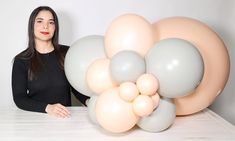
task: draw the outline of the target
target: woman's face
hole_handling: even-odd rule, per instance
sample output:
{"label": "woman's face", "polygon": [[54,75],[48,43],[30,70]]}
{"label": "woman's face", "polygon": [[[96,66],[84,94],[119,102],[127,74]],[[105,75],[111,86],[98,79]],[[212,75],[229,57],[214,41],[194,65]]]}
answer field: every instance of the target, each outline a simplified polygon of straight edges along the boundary
{"label": "woman's face", "polygon": [[51,11],[49,11],[44,10],[39,12],[35,19],[34,30],[35,39],[37,40],[44,41],[51,41],[52,38],[54,34],[55,30],[55,24],[53,16],[50,12]]}

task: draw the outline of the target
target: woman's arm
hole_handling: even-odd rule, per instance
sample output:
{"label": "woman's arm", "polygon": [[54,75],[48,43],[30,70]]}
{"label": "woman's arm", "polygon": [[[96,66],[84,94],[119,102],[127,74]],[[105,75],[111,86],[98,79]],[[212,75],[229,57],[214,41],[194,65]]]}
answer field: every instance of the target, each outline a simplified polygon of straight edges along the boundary
{"label": "woman's arm", "polygon": [[71,87],[72,91],[72,92],[77,99],[84,105],[87,106],[87,101],[91,98],[87,96],[82,94],[74,89],[75,88]]}
{"label": "woman's arm", "polygon": [[19,59],[15,59],[13,64],[12,73],[12,88],[13,98],[15,103],[18,108],[29,111],[41,112],[45,113],[47,111],[45,111],[47,104],[39,101],[33,100],[27,95],[27,91],[28,75],[28,70],[26,65],[26,61]]}
{"label": "woman's arm", "polygon": [[27,93],[28,87],[27,89],[28,77],[28,71],[27,66],[25,61],[18,59],[17,58],[14,62],[12,72],[12,86],[13,98],[15,103],[17,107],[24,110],[38,112],[47,113],[50,115],[51,115],[64,118],[70,116],[70,113],[65,106],[64,106],[59,103],[54,104],[42,103],[44,102],[34,100],[29,97]]}

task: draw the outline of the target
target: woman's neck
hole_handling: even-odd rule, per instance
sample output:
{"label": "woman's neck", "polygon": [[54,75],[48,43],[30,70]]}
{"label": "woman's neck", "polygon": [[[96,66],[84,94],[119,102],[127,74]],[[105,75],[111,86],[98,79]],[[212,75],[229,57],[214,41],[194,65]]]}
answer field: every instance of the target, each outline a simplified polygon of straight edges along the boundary
{"label": "woman's neck", "polygon": [[54,47],[51,41],[41,41],[35,40],[36,46],[36,50],[40,53],[48,53],[54,50]]}

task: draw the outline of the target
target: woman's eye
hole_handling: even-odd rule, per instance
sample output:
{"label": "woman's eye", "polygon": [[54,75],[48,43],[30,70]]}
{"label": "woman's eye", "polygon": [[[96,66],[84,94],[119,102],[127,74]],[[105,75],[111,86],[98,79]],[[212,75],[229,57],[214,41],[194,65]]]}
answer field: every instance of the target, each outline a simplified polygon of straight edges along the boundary
{"label": "woman's eye", "polygon": [[37,21],[35,22],[37,23],[41,23],[43,22],[39,20]]}
{"label": "woman's eye", "polygon": [[48,23],[54,25],[54,22],[50,22]]}

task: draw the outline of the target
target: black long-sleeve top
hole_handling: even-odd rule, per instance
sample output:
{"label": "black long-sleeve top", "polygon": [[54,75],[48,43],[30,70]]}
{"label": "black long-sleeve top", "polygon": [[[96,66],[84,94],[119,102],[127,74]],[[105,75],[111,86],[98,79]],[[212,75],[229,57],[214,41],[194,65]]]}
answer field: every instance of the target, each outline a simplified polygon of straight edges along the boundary
{"label": "black long-sleeve top", "polygon": [[[41,112],[45,113],[45,109],[48,104],[52,104],[59,103],[65,106],[71,106],[71,89],[76,98],[78,99],[84,104],[89,97],[81,94],[71,87],[65,75],[65,71],[61,69],[54,50],[52,52],[44,54],[39,54],[42,58],[45,63],[46,67],[38,74],[37,79],[29,80],[28,78],[29,60],[20,59],[16,57],[13,64],[12,75],[12,87],[13,97],[14,101],[18,108],[29,111]],[[67,52],[68,48],[67,46],[60,46],[61,50]]]}

